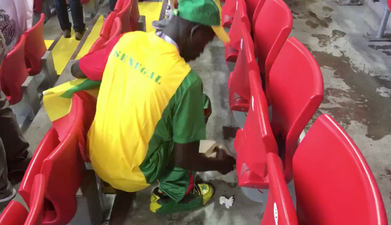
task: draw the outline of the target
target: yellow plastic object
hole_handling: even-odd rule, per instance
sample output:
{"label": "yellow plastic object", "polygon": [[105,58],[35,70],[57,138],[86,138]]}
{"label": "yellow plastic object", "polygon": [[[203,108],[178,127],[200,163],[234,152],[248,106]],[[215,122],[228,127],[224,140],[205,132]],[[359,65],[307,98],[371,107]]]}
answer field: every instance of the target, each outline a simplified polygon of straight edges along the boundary
{"label": "yellow plastic object", "polygon": [[44,40],[46,48],[49,49],[52,44],[54,41],[55,40]]}
{"label": "yellow plastic object", "polygon": [[162,7],[162,2],[138,2],[139,10],[140,15],[144,15],[146,18],[146,31],[148,32],[152,32],[156,30],[152,27],[152,22],[159,19]]}
{"label": "yellow plastic object", "polygon": [[62,73],[69,60],[70,60],[73,54],[77,47],[80,42],[76,40],[75,39],[74,35],[75,35],[73,30],[72,33],[72,37],[70,38],[65,38],[62,36],[55,46],[52,52],[54,63],[55,68],[59,76]]}

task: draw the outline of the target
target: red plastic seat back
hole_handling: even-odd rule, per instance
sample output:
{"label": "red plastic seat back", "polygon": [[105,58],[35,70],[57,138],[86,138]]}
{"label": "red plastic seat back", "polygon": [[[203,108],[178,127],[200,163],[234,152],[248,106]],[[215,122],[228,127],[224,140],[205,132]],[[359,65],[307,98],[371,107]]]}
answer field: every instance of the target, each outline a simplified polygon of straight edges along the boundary
{"label": "red plastic seat back", "polygon": [[58,138],[58,134],[55,128],[51,127],[42,140],[37,148],[27,169],[24,175],[23,179],[19,188],[19,192],[22,197],[28,206],[31,207],[30,203],[32,190],[33,189],[33,185],[36,175],[40,174],[43,161],[56,149],[60,142]]}
{"label": "red plastic seat back", "polygon": [[136,0],[131,0],[131,15],[130,19],[131,31],[139,30],[138,29],[138,23],[140,16],[138,5],[138,1]]}
{"label": "red plastic seat back", "polygon": [[112,27],[110,31],[109,39],[105,42],[110,42],[112,38],[116,37],[117,36],[121,33],[122,28],[122,24],[120,18],[116,17],[114,20],[114,22]]}
{"label": "red plastic seat back", "polygon": [[122,25],[122,29],[121,33],[125,33],[131,31],[132,29],[130,22],[131,14],[132,7],[131,0],[121,0],[122,3],[117,3],[115,7],[115,11],[117,14],[117,18],[118,16],[121,20]]}
{"label": "red plastic seat back", "polygon": [[104,38],[100,37],[98,37],[98,39],[94,42],[89,51],[89,53],[94,52],[98,50],[99,50],[105,46],[103,45],[107,42],[106,41]]}
{"label": "red plastic seat back", "polygon": [[22,90],[21,86],[28,77],[28,73],[25,62],[25,49],[26,37],[23,33],[18,42],[13,48],[7,55],[4,60],[1,66],[0,72],[0,83],[2,91],[4,92],[10,104],[15,104],[22,100],[23,96]]}
{"label": "red plastic seat back", "polygon": [[298,223],[296,212],[295,208],[293,203],[284,177],[282,161],[278,155],[273,153],[268,153],[267,158],[267,164],[269,180],[270,185],[269,188],[269,192],[264,215],[262,219],[261,225],[269,225],[273,224],[284,225],[297,225]]}
{"label": "red plastic seat back", "polygon": [[316,61],[308,49],[295,38],[291,37],[287,41],[281,50],[270,72],[269,80],[270,100],[272,107],[272,126],[275,136],[281,136],[285,144],[285,174],[288,182],[292,178],[291,167],[291,162],[293,154],[297,147],[297,142],[300,134],[319,106],[323,99],[324,88],[323,85],[323,78],[319,67]]}
{"label": "red plastic seat back", "polygon": [[40,174],[39,174],[35,176],[33,185],[31,193],[30,205],[30,209],[28,215],[28,216],[24,225],[41,225],[42,223],[42,214],[44,203],[46,188],[46,180],[44,175]]}
{"label": "red plastic seat back", "polygon": [[43,31],[45,16],[42,12],[40,19],[37,24],[33,26],[33,27],[25,32],[26,37],[25,52],[26,64],[30,75],[36,75],[40,73],[42,68],[41,59],[46,52],[47,50],[44,40],[43,33]]}
{"label": "red plastic seat back", "polygon": [[7,206],[1,214],[0,217],[0,225],[23,225],[27,217],[28,213],[26,209],[22,204],[18,202],[13,200]]}
{"label": "red plastic seat back", "polygon": [[[250,21],[252,25],[252,29],[254,29],[255,24],[258,17],[259,16],[264,4],[267,1],[265,0],[259,0],[257,5],[256,6],[252,17],[250,17]],[[254,0],[250,0],[252,1]]]}
{"label": "red plastic seat back", "polygon": [[246,26],[242,26],[242,42],[237,61],[234,70],[231,74],[228,82],[229,92],[229,101],[231,110],[239,110],[235,106],[235,101],[240,97],[244,99],[248,102],[250,100],[250,96],[249,71],[253,70],[255,73],[259,73],[258,66],[256,60],[254,56],[254,47],[250,33],[247,29]]}
{"label": "red plastic seat back", "polygon": [[238,51],[240,49],[240,45],[242,37],[242,33],[241,28],[244,24],[249,32],[251,30],[249,19],[247,16],[246,7],[244,0],[236,0],[236,10],[235,14],[230,31],[229,30],[230,43],[225,46],[226,50],[226,52],[225,57],[227,61],[231,61],[235,62],[237,57]]}
{"label": "red plastic seat back", "polygon": [[114,11],[107,16],[102,26],[100,33],[100,37],[107,41],[109,39],[111,31],[114,21],[117,16],[117,13]]}
{"label": "red plastic seat back", "polygon": [[300,144],[293,158],[293,163],[294,181],[297,199],[297,213],[300,224],[307,225],[311,224],[324,225],[344,225],[348,224],[363,225],[375,224],[378,225],[387,225],[387,219],[383,201],[375,179],[365,159],[353,141],[343,129],[339,126],[337,122],[328,115],[321,115],[315,122]]}
{"label": "red plastic seat back", "polygon": [[[246,121],[243,129],[238,131],[238,134],[235,140],[235,148],[237,152],[236,169],[237,167],[237,175],[239,179],[239,185],[249,182],[241,179],[241,176],[248,170],[250,170],[263,179],[264,188],[268,186],[266,163],[266,156],[269,152],[278,153],[277,145],[270,125],[268,114],[268,105],[265,96],[263,92],[259,74],[254,71],[250,71],[249,78],[251,86],[251,96],[250,105]],[[258,185],[262,183],[258,181]]]}
{"label": "red plastic seat back", "polygon": [[251,20],[250,22],[252,23],[252,18],[253,18],[255,11],[259,4],[263,5],[263,3],[267,0],[246,0],[245,2],[247,6],[247,10],[248,18],[250,18]]}
{"label": "red plastic seat back", "polygon": [[222,8],[221,16],[222,24],[223,27],[230,28],[232,24],[234,15],[235,15],[236,5],[236,0],[226,0]]}
{"label": "red plastic seat back", "polygon": [[83,105],[82,99],[75,93],[72,99],[72,108],[68,119],[72,121],[73,118],[72,126],[69,133],[53,152],[43,161],[41,171],[42,174],[48,177],[46,194],[46,198],[51,202],[52,206],[44,209],[43,224],[66,224],[70,222],[76,213],[77,207],[75,195],[81,183],[85,168],[79,146],[78,137],[82,131],[84,126]]}
{"label": "red plastic seat back", "polygon": [[268,77],[269,71],[277,56],[281,48],[291,32],[292,26],[293,21],[291,11],[287,5],[281,0],[267,0],[263,5],[263,7],[261,8],[254,25],[253,30],[255,49],[255,53],[258,60],[259,67],[261,72],[265,72],[266,76],[266,87],[268,84]]}

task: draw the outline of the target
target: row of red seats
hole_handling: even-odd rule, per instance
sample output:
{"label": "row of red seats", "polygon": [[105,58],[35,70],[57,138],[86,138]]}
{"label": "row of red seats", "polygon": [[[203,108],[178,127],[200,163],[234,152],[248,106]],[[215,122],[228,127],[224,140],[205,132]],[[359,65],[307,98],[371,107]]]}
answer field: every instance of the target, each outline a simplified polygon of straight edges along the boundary
{"label": "row of red seats", "polygon": [[[73,97],[72,109],[68,115],[61,122],[72,124],[69,130],[61,131],[67,134],[60,133],[52,126],[42,140],[36,151],[20,185],[19,193],[22,197],[30,209],[27,219],[22,216],[26,214],[19,203],[15,202],[11,203],[3,213],[0,218],[0,225],[39,225],[43,224],[48,225],[58,225],[67,224],[72,220],[76,213],[77,209],[76,194],[81,184],[85,169],[83,157],[86,135],[94,117],[96,104],[96,99],[90,95],[84,92],[77,92]],[[30,217],[35,219],[28,220]]]}
{"label": "row of red seats", "polygon": [[[298,147],[298,137],[323,100],[323,79],[319,66],[309,51],[294,37],[287,39],[292,27],[292,17],[289,7],[281,0],[272,0],[252,1],[237,0],[226,2],[223,8],[224,25],[230,26],[231,43],[226,46],[226,61],[236,61],[235,67],[229,78],[229,103],[232,111],[248,112],[244,128],[238,131],[235,140],[235,149],[237,153],[237,173],[240,187],[271,189],[262,224],[387,224],[384,206],[375,180],[359,150],[339,125],[328,115],[321,115]],[[297,200],[297,215],[286,184],[294,178]],[[272,110],[271,123],[269,119],[269,105]],[[230,12],[230,6],[234,8],[232,16],[228,16]]]}
{"label": "row of red seats", "polygon": [[113,38],[121,33],[124,33],[137,30],[138,26],[139,17],[138,2],[137,0],[118,0],[115,6],[115,10],[108,15],[101,29],[100,36],[94,43],[89,52],[93,52],[103,47]]}
{"label": "row of red seats", "polygon": [[42,68],[41,59],[47,50],[43,37],[44,15],[42,13],[40,19],[37,24],[28,30],[23,34],[10,52],[6,56],[0,69],[0,80],[1,88],[11,105],[15,104],[21,101],[23,97],[22,89],[21,87],[29,75],[33,76],[39,74]]}

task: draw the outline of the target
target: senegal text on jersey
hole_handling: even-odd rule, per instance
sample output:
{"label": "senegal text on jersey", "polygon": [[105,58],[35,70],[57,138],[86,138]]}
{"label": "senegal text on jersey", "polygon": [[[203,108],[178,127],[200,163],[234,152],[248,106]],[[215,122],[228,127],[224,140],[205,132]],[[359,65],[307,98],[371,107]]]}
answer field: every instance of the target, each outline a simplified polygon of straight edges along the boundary
{"label": "senegal text on jersey", "polygon": [[126,54],[121,52],[120,50],[117,50],[113,52],[113,56],[123,62],[126,63],[134,69],[141,73],[142,75],[146,75],[149,76],[150,79],[155,81],[156,83],[160,85],[161,83],[161,76],[157,75],[156,76],[154,72],[149,73],[148,68],[142,66],[142,64],[131,58]]}

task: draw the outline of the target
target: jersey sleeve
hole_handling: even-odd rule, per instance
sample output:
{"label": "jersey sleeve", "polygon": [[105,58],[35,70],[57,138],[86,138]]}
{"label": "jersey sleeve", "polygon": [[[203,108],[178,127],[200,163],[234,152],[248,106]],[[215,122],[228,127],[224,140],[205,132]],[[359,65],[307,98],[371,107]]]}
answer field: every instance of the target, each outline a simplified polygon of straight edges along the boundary
{"label": "jersey sleeve", "polygon": [[103,74],[110,54],[112,50],[122,36],[123,35],[118,35],[109,42],[106,45],[106,46],[96,51],[89,53],[81,58],[79,61],[79,66],[81,70],[87,77],[88,78],[94,81],[98,81],[102,80]]}
{"label": "jersey sleeve", "polygon": [[201,79],[195,72],[191,71],[181,84],[176,93],[176,102],[174,111],[173,124],[173,142],[181,144],[189,143],[206,139],[206,126],[205,122],[203,100],[202,83]]}

